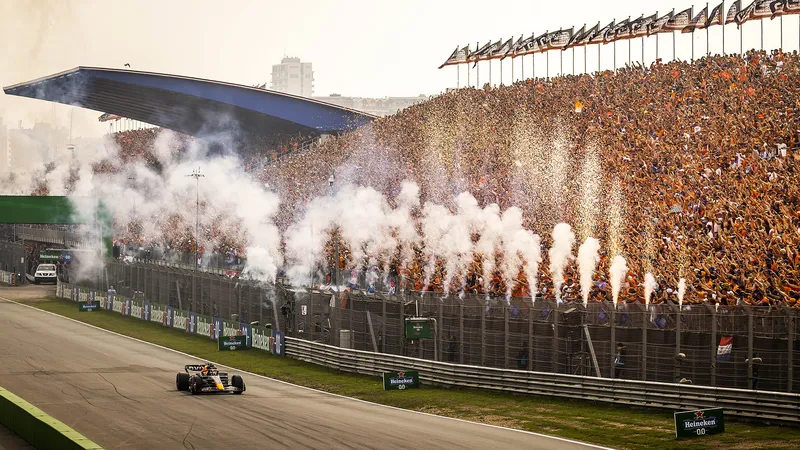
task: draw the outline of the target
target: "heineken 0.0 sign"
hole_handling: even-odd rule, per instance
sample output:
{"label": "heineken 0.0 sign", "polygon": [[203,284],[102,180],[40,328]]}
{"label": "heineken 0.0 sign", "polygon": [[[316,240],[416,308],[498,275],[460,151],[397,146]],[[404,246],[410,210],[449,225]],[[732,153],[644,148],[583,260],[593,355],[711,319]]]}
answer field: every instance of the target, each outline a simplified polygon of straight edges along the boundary
{"label": "heineken 0.0 sign", "polygon": [[419,388],[420,384],[419,375],[417,371],[399,371],[397,372],[387,372],[383,373],[383,378],[384,390],[403,390],[411,388]]}
{"label": "heineken 0.0 sign", "polygon": [[239,335],[235,336],[220,336],[218,340],[218,349],[221,351],[232,351],[243,350],[247,349],[247,337],[243,335]]}
{"label": "heineken 0.0 sign", "polygon": [[426,339],[431,337],[431,324],[429,319],[425,318],[408,318],[405,323],[406,325],[405,333],[408,340],[415,339]]}
{"label": "heineken 0.0 sign", "polygon": [[693,411],[675,412],[674,417],[676,434],[676,438],[687,437],[693,437],[721,433],[725,431],[723,409],[721,408],[706,409]]}
{"label": "heineken 0.0 sign", "polygon": [[88,300],[84,301],[78,301],[78,310],[81,312],[88,312],[95,311],[99,306],[99,302]]}

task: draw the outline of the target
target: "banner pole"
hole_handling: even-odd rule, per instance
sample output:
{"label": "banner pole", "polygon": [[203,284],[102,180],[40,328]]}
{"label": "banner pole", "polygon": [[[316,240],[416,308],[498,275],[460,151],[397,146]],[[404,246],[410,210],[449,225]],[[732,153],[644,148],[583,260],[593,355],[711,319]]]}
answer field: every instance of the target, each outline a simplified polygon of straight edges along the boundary
{"label": "banner pole", "polygon": [[457,89],[461,88],[460,87],[460,68],[458,64],[455,65],[455,66],[457,73]]}
{"label": "banner pole", "polygon": [[629,64],[627,65],[631,66],[631,61],[632,61],[631,57],[632,39],[632,27],[630,21],[631,16],[629,16],[628,21],[628,32],[629,38],[628,36],[629,46],[628,52],[629,58]]}
{"label": "banner pole", "polygon": [[763,34],[764,26],[764,18],[760,19],[760,36],[761,42],[760,42],[762,52],[764,49],[764,32]]}
{"label": "banner pole", "polygon": [[722,14],[726,14],[725,3],[723,0],[720,14],[721,14],[721,22],[722,28],[721,26],[722,34],[722,54],[724,57],[726,53],[725,50],[725,27],[726,23],[727,15],[722,15]]}
{"label": "banner pole", "polygon": [[672,35],[673,51],[673,60],[677,60],[676,53],[676,44],[675,31],[672,31]]}
{"label": "banner pole", "polygon": [[[691,62],[695,61],[694,60],[695,52],[695,28],[693,27],[691,31]],[[689,23],[691,24],[692,18],[693,20],[694,10],[694,5],[692,5],[691,14],[689,17]]]}
{"label": "banner pole", "polygon": [[[709,27],[706,27],[706,41],[707,53],[707,57],[710,56],[709,36]],[[707,2],[706,7],[707,15],[708,13],[709,3]],[[708,20],[708,15],[707,18]]]}
{"label": "banner pole", "polygon": [[[656,39],[656,44],[655,57],[654,61],[655,63],[658,59],[659,55],[659,33],[654,33],[654,35]],[[656,20],[660,19],[659,18],[658,12],[657,10],[655,16]]]}
{"label": "banner pole", "polygon": [[597,61],[598,69],[598,74],[601,70],[601,63],[600,65],[601,57],[601,44],[599,43],[597,44],[598,52],[598,63]]}
{"label": "banner pole", "polygon": [[783,15],[781,15],[780,18],[780,48],[782,52],[783,50]]}

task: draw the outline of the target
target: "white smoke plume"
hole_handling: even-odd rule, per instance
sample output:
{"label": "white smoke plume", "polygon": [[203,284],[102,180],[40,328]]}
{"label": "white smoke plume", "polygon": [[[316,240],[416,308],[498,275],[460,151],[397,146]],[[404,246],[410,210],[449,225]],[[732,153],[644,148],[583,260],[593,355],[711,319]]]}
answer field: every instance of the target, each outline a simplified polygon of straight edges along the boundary
{"label": "white smoke plume", "polygon": [[535,288],[538,265],[541,261],[539,236],[523,228],[522,221],[522,212],[519,208],[513,207],[506,210],[502,216],[503,234],[503,259],[502,272],[506,287],[506,299],[510,299],[514,286],[519,282],[517,278],[519,273],[523,271],[528,282],[532,297],[535,297]]}
{"label": "white smoke plume", "polygon": [[679,305],[682,306],[684,297],[686,290],[686,282],[685,278],[680,278],[678,285],[678,291],[677,296],[678,294]]}
{"label": "white smoke plume", "polygon": [[625,258],[621,255],[616,255],[613,259],[612,263],[609,269],[609,279],[612,289],[612,297],[615,308],[618,302],[619,296],[623,281],[624,280],[628,270]]}
{"label": "white smoke plume", "polygon": [[561,303],[561,288],[564,282],[563,277],[564,271],[570,259],[572,259],[572,247],[575,241],[575,236],[571,229],[570,225],[566,223],[559,223],[554,228],[552,233],[553,243],[549,251],[550,267],[555,295],[557,302]]}
{"label": "white smoke plume", "polygon": [[593,282],[593,274],[596,266],[599,261],[599,256],[598,252],[600,247],[600,242],[596,239],[591,237],[587,237],[583,244],[579,247],[578,256],[578,261],[580,276],[580,282],[582,297],[585,306],[588,302],[588,298]]}
{"label": "white smoke plume", "polygon": [[645,274],[644,287],[645,304],[649,305],[652,294],[658,287],[658,285],[652,273],[649,272]]}

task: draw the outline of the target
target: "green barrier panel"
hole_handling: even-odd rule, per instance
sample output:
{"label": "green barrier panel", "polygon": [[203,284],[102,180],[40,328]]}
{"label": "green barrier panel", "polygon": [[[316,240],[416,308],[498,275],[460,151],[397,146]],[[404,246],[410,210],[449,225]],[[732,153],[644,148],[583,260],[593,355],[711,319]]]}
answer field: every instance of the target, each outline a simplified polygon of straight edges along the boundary
{"label": "green barrier panel", "polygon": [[38,449],[92,450],[102,449],[103,448],[61,422],[45,413],[16,395],[0,387],[0,423]]}
{"label": "green barrier panel", "polygon": [[247,337],[242,335],[238,335],[234,336],[221,336],[218,340],[218,350],[223,351],[230,350],[228,351],[246,350],[248,349],[247,344]]}

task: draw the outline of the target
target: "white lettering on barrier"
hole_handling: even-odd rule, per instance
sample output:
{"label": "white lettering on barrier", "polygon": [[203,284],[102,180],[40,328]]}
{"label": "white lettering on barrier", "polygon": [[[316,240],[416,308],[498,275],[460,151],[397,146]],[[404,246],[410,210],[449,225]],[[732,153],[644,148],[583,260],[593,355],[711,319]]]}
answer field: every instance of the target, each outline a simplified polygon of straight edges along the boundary
{"label": "white lettering on barrier", "polygon": [[121,314],[123,313],[124,301],[120,300],[119,300],[115,298],[112,303],[112,309],[113,311]]}
{"label": "white lettering on barrier", "polygon": [[186,328],[188,318],[184,316],[180,315],[176,312],[175,312],[173,316],[173,328],[181,329],[185,330]]}
{"label": "white lettering on barrier", "polygon": [[131,306],[131,316],[140,319],[142,318],[143,308],[143,307],[132,303]]}
{"label": "white lettering on barrier", "polygon": [[241,330],[238,326],[234,327],[229,327],[228,324],[224,324],[223,327],[223,336],[234,336],[239,335],[241,334]]}
{"label": "white lettering on barrier", "polygon": [[205,322],[205,320],[201,321],[198,321],[196,333],[203,336],[210,337],[211,331],[211,323],[209,322]]}
{"label": "white lettering on barrier", "polygon": [[150,321],[153,322],[163,323],[164,317],[164,316],[166,312],[161,310],[155,309],[151,307],[151,312]]}
{"label": "white lettering on barrier", "polygon": [[251,346],[254,348],[270,352],[270,337],[253,328],[252,331],[252,339]]}

